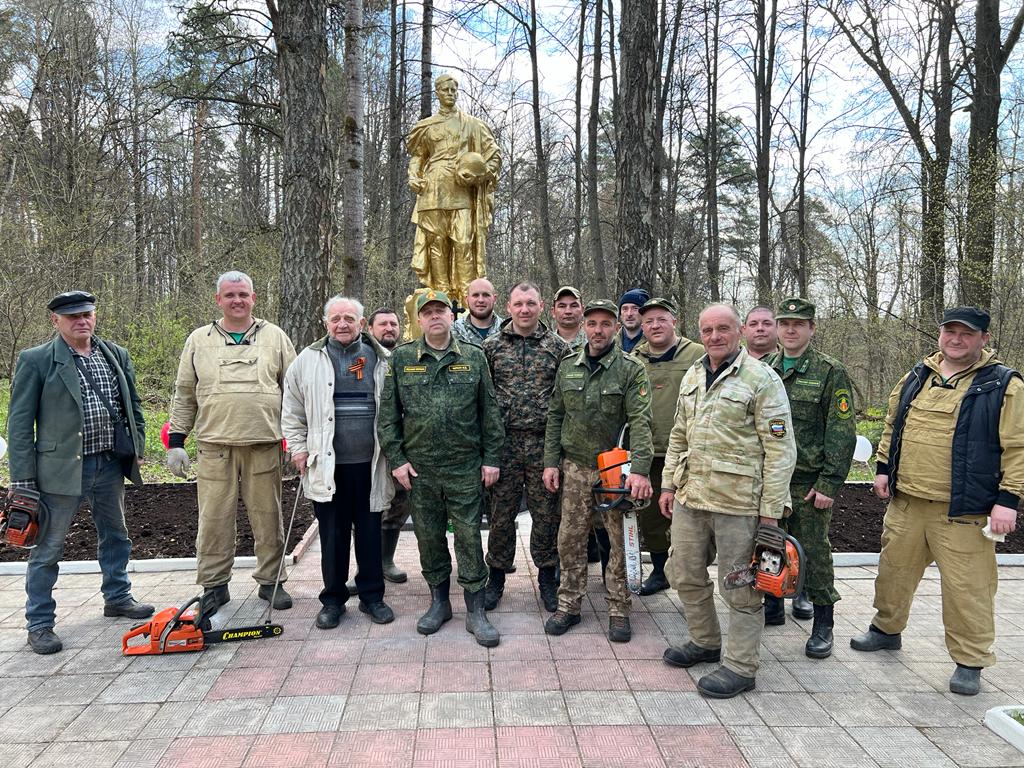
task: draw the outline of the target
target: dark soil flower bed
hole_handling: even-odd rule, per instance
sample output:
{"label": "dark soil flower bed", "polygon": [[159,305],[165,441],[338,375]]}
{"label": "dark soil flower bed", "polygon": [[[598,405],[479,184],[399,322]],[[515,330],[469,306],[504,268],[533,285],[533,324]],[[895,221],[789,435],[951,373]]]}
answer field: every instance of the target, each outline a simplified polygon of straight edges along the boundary
{"label": "dark soil flower bed", "polygon": [[[133,544],[133,559],[194,557],[198,515],[195,484],[190,483],[134,485],[126,488],[126,517]],[[850,484],[840,490],[833,513],[830,538],[835,552],[878,552],[885,505],[872,494],[870,484]],[[65,560],[90,560],[96,558],[96,538],[90,515],[84,510],[75,518],[65,549]],[[311,501],[301,499],[287,550],[293,549],[314,519]],[[252,532],[241,500],[238,506],[237,528],[238,532],[237,555],[253,555]],[[1024,553],[1024,529],[1020,527],[1002,544],[997,544],[997,553]],[[297,479],[285,481],[283,497],[285,527],[294,502]],[[0,546],[0,561],[27,560],[27,551]]]}

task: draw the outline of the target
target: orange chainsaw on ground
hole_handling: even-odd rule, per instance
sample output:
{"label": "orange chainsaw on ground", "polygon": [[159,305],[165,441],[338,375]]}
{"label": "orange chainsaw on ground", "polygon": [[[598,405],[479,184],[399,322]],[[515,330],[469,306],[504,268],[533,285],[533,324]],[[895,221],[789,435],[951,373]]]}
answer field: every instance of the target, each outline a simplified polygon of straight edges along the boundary
{"label": "orange chainsaw on ground", "polygon": [[751,563],[735,569],[723,577],[723,588],[730,589],[752,586],[755,590],[780,598],[791,598],[802,593],[805,574],[805,554],[799,542],[779,527],[761,524],[757,529],[755,537],[755,546]]}

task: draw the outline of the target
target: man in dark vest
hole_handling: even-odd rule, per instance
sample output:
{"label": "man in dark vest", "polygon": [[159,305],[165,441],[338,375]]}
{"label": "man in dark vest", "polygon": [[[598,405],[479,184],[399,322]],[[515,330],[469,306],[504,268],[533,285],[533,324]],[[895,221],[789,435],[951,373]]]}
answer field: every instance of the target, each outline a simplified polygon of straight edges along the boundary
{"label": "man in dark vest", "polygon": [[998,578],[993,537],[1015,530],[1019,501],[1024,489],[1024,384],[1019,373],[999,363],[993,351],[988,350],[990,313],[972,306],[945,310],[939,333],[939,351],[914,367],[893,390],[880,444],[874,490],[881,499],[891,499],[885,517],[874,604],[876,612],[868,631],[851,639],[851,647],[860,651],[899,650],[916,588],[926,568],[933,562],[939,566],[946,645],[957,666],[948,685],[953,693],[972,696],[980,691],[980,670],[995,663],[992,647],[995,637],[994,604]]}

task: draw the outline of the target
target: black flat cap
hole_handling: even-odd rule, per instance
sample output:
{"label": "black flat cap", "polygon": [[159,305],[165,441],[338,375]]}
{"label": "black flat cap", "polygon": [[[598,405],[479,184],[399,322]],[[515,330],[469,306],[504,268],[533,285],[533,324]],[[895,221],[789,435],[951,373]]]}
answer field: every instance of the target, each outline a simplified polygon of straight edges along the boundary
{"label": "black flat cap", "polygon": [[943,317],[940,326],[955,322],[965,325],[975,330],[987,332],[990,322],[990,313],[984,310],[976,307],[954,307],[944,311]]}
{"label": "black flat cap", "polygon": [[95,311],[96,305],[96,299],[93,294],[83,291],[70,291],[58,295],[51,299],[47,306],[50,311],[57,314],[68,315]]}

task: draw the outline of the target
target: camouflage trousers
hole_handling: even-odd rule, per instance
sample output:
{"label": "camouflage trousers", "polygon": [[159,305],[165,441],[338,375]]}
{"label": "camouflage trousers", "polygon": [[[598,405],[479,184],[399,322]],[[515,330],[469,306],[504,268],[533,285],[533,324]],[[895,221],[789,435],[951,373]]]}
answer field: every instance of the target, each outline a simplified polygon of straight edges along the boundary
{"label": "camouflage trousers", "polygon": [[483,556],[480,528],[482,486],[479,466],[469,467],[429,469],[421,466],[412,482],[412,488],[409,494],[418,546],[422,573],[429,586],[435,587],[450,577],[452,570],[452,562],[447,539],[447,527],[450,519],[454,530],[455,555],[458,568],[458,583],[468,592],[476,592],[484,588],[487,574]]}
{"label": "camouflage trousers", "polygon": [[663,516],[660,511],[658,502],[660,494],[661,478],[664,468],[664,456],[657,456],[653,459],[649,478],[654,492],[648,504],[637,513],[638,521],[641,538],[641,544],[643,549],[652,553],[667,553],[670,546],[670,536],[671,520]]}
{"label": "camouflage trousers", "polygon": [[804,592],[809,600],[816,605],[831,605],[842,599],[834,586],[834,573],[829,533],[832,509],[815,509],[812,501],[803,501],[812,486],[792,484],[790,490],[792,501],[792,514],[779,522],[781,526],[801,544],[805,555],[805,569]]}
{"label": "camouflage trousers", "polygon": [[610,540],[610,554],[606,575],[607,602],[610,616],[629,616],[631,604],[631,596],[626,586],[622,521],[620,513],[612,511],[598,515],[593,509],[592,485],[599,479],[597,470],[583,467],[565,458],[563,462],[561,485],[561,521],[558,533],[558,551],[561,569],[561,582],[558,592],[558,609],[572,614],[580,614],[587,583],[587,541],[594,515],[602,519]]}
{"label": "camouflage trousers", "polygon": [[397,481],[393,481],[395,488],[395,494],[389,508],[383,511],[381,523],[382,530],[400,530],[410,515],[411,510],[411,506],[408,492],[397,483]]}
{"label": "camouflage trousers", "polygon": [[515,519],[519,512],[523,488],[526,489],[527,503],[532,519],[530,546],[531,557],[538,568],[553,567],[558,564],[557,538],[560,518],[557,495],[549,493],[543,486],[543,469],[544,434],[518,430],[509,430],[506,435],[498,482],[490,489],[490,501],[487,564],[494,568],[508,571],[513,567],[516,545]]}

